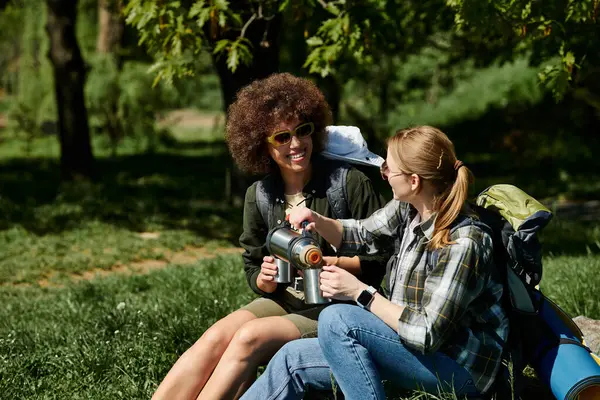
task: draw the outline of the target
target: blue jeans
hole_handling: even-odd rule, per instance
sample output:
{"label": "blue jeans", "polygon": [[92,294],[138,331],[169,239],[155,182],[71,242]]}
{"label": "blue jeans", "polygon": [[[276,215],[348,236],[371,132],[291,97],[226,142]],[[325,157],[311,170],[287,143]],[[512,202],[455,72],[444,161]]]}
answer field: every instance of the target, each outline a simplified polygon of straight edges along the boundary
{"label": "blue jeans", "polygon": [[438,391],[454,391],[459,396],[479,394],[468,371],[444,354],[439,352],[425,355],[411,351],[400,340],[396,332],[373,314],[356,306],[344,304],[335,304],[326,308],[319,316],[318,339],[300,339],[288,343],[272,358],[265,371],[246,393],[242,396],[242,400],[302,399],[307,386],[317,390],[332,390],[332,375],[347,400],[386,399],[382,379],[388,380],[405,389],[419,389],[434,393]]}

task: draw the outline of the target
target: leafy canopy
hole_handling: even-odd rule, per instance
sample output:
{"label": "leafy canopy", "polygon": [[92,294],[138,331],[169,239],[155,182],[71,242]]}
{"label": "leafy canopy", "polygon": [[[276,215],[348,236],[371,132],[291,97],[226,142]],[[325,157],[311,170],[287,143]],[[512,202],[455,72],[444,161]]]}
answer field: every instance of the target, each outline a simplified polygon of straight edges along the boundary
{"label": "leafy canopy", "polygon": [[598,68],[600,55],[596,50],[600,45],[597,19],[600,0],[447,0],[411,1],[389,0],[279,0],[179,0],[175,1],[153,0],[129,0],[125,10],[127,22],[139,31],[140,41],[155,57],[154,69],[156,81],[194,74],[197,54],[208,49],[216,57],[225,57],[229,69],[235,72],[240,64],[251,64],[256,47],[270,45],[248,37],[248,28],[259,21],[268,22],[280,13],[287,17],[283,29],[292,24],[302,24],[307,27],[304,33],[309,50],[304,66],[310,72],[325,76],[338,73],[340,67],[350,65],[366,67],[376,65],[384,54],[409,54],[428,37],[432,31],[448,29],[448,23],[442,20],[448,15],[453,16],[456,33],[471,37],[488,44],[500,41],[517,44],[510,58],[523,56],[526,51],[533,51],[532,61],[541,67],[537,77],[559,97],[573,86],[584,87]]}
{"label": "leafy canopy", "polygon": [[457,28],[467,33],[488,37],[503,35],[507,37],[516,36],[521,39],[521,48],[533,48],[533,60],[542,67],[538,75],[545,85],[554,91],[557,98],[561,98],[570,87],[580,87],[589,85],[589,80],[599,67],[600,55],[597,50],[600,46],[598,15],[600,7],[600,0],[445,0],[456,13]]}
{"label": "leafy canopy", "polygon": [[334,1],[316,0],[285,1],[263,0],[237,1],[218,0],[176,1],[144,0],[130,0],[125,9],[126,21],[139,31],[141,43],[154,55],[156,62],[154,68],[157,80],[164,79],[170,81],[174,78],[191,74],[195,72],[194,60],[200,52],[207,50],[212,52],[215,57],[226,57],[228,68],[235,72],[239,65],[251,63],[255,46],[269,46],[269,43],[252,41],[247,34],[249,28],[258,21],[269,21],[279,14],[285,14],[287,18],[283,29],[290,24],[300,24],[306,27],[304,34],[309,50],[304,66],[311,72],[325,76],[335,73],[341,63],[370,64],[374,62],[373,54],[379,51],[390,52],[409,47],[420,39],[419,33],[433,25],[428,8],[443,7],[443,0],[424,2],[414,0],[401,2],[380,0],[338,0]]}

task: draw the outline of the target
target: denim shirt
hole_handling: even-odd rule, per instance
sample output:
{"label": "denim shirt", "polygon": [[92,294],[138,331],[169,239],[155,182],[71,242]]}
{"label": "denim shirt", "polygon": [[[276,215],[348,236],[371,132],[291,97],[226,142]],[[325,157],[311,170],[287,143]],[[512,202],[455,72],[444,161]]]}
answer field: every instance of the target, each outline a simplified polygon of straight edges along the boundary
{"label": "denim shirt", "polygon": [[[414,226],[411,235],[403,235],[405,229],[417,215],[416,210],[408,204],[393,200],[364,220],[342,220],[343,233],[341,250],[373,254],[390,245],[390,238],[396,241],[396,251],[403,248],[402,258],[394,257],[390,262],[386,275],[389,301],[405,307],[398,321],[397,331],[400,338],[407,346],[422,353],[441,351],[451,357],[471,373],[477,388],[483,393],[491,387],[500,365],[503,347],[508,335],[508,319],[501,305],[503,287],[494,266],[492,238],[483,226],[470,216],[460,215],[451,227],[451,238],[454,243],[432,252],[426,248],[433,235],[435,216]],[[408,236],[411,243],[402,243]]]}

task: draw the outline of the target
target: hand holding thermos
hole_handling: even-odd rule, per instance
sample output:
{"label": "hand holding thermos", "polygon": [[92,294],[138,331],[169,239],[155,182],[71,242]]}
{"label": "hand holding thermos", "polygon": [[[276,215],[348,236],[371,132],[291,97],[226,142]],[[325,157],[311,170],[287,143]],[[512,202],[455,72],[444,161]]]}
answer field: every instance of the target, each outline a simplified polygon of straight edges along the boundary
{"label": "hand holding thermos", "polygon": [[304,284],[305,302],[308,304],[322,304],[330,301],[323,297],[320,288],[320,280],[319,275],[321,271],[323,260],[322,252],[317,242],[307,230],[307,225],[305,222],[302,235],[296,231],[288,224],[276,227],[271,230],[267,236],[266,244],[269,252],[273,257],[277,270],[276,275],[271,275],[270,265],[265,266],[265,274],[273,277],[273,282],[286,283],[290,283],[293,275],[292,267],[303,271],[304,277]]}

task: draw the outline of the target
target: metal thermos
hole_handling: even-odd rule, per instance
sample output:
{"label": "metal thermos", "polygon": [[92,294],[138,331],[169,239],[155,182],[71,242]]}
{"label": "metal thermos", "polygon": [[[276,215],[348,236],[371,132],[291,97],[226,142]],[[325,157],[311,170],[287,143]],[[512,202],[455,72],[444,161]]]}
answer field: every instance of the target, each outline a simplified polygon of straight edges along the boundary
{"label": "metal thermos", "polygon": [[275,278],[275,282],[284,283],[288,283],[292,281],[293,275],[292,267],[304,271],[304,283],[305,303],[310,304],[322,304],[330,301],[322,297],[322,293],[319,287],[319,273],[321,272],[323,259],[321,250],[317,242],[310,233],[306,232],[301,234],[293,230],[289,224],[273,228],[267,236],[266,245],[269,253],[275,257],[275,262],[278,267],[278,272]]}
{"label": "metal thermos", "polygon": [[275,263],[278,268],[277,273],[274,277],[274,281],[278,283],[288,283],[292,282],[293,274],[293,269],[289,262],[277,257],[273,257],[275,258]]}
{"label": "metal thermos", "polygon": [[310,304],[322,304],[330,302],[330,299],[325,298],[320,287],[320,274],[322,270],[322,267],[315,269],[308,269],[304,270],[304,283],[305,303]]}

